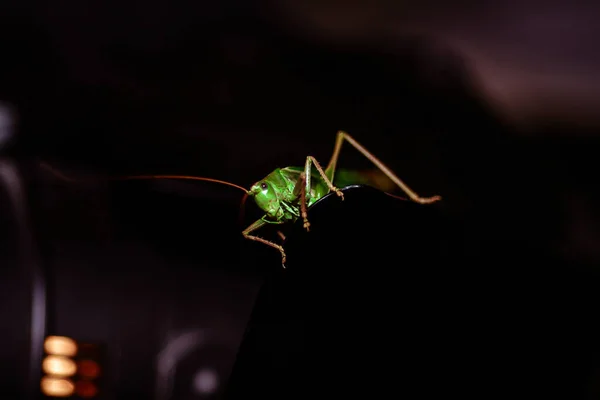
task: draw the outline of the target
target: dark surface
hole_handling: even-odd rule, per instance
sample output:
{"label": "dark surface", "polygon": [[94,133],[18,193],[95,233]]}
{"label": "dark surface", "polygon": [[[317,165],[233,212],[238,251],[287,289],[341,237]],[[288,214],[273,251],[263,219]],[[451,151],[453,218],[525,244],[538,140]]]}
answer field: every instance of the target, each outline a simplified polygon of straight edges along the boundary
{"label": "dark surface", "polygon": [[[450,231],[448,223],[440,214],[443,203],[427,206],[394,199],[370,187],[351,187],[344,190],[345,198],[343,202],[334,195],[329,195],[311,208],[309,215],[312,224],[310,233],[304,233],[299,223],[287,239],[288,269],[275,274],[261,289],[229,386],[228,398],[256,397],[267,398],[306,398],[317,394],[339,398],[353,393],[371,396],[408,394],[429,379],[426,369],[432,372],[448,362],[448,357],[453,351],[453,334],[442,337],[437,333],[451,329],[458,322],[449,298],[456,304],[460,301],[453,284],[460,281],[460,269],[451,279],[448,265],[451,250],[449,246],[461,232]],[[436,389],[428,385],[427,391]]]}
{"label": "dark surface", "polygon": [[[591,279],[598,279],[584,271],[570,270],[510,241],[493,244],[498,259],[491,260],[463,248],[464,236],[459,223],[449,220],[443,211],[444,203],[428,206],[396,200],[369,187],[354,187],[345,190],[345,202],[329,195],[310,210],[311,233],[302,233],[300,223],[287,239],[289,269],[275,274],[262,287],[228,387],[227,398],[306,398],[318,394],[337,398],[351,395],[373,397],[388,395],[413,398],[459,395],[463,398],[542,398],[562,398],[592,395],[584,371],[594,358],[592,313],[598,299]],[[479,246],[487,240],[481,236]]]}

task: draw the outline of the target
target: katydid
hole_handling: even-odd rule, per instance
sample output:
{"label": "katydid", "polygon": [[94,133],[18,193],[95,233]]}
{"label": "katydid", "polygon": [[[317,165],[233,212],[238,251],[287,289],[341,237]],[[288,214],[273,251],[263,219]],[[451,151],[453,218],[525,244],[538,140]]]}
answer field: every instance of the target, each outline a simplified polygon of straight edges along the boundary
{"label": "katydid", "polygon": [[[235,184],[216,179],[200,177],[172,175],[154,175],[128,176],[116,179],[122,180],[137,179],[188,179],[215,182],[238,188],[246,193],[246,196],[253,197],[258,207],[266,214],[242,231],[242,235],[247,239],[265,244],[279,251],[281,255],[283,268],[285,268],[286,254],[283,246],[251,234],[267,224],[283,224],[296,222],[299,218],[303,218],[303,227],[309,232],[308,210],[315,202],[331,192],[335,192],[343,201],[343,193],[333,183],[335,179],[337,163],[342,145],[345,140],[366,157],[394,184],[404,191],[412,201],[422,204],[429,204],[441,200],[441,196],[421,197],[411,189],[377,158],[347,133],[343,131],[338,131],[333,154],[326,168],[322,168],[318,161],[312,156],[307,156],[304,167],[293,167],[277,168],[264,178],[253,184],[249,190]],[[284,238],[283,233],[279,232],[280,237]]]}
{"label": "katydid", "polygon": [[318,200],[330,192],[334,192],[343,200],[343,193],[334,184],[337,163],[342,145],[344,141],[348,142],[381,170],[388,178],[405,192],[411,200],[423,204],[428,204],[441,200],[441,196],[422,197],[418,195],[403,182],[387,167],[377,158],[347,133],[339,130],[332,156],[325,170],[313,156],[307,156],[304,167],[294,167],[278,168],[250,188],[248,195],[254,197],[256,203],[266,214],[246,228],[242,233],[245,238],[259,242],[279,250],[282,257],[282,265],[285,269],[286,255],[283,246],[250,234],[267,224],[283,224],[289,222],[295,222],[300,216],[303,220],[303,226],[308,232],[310,226],[307,213],[308,209]]}

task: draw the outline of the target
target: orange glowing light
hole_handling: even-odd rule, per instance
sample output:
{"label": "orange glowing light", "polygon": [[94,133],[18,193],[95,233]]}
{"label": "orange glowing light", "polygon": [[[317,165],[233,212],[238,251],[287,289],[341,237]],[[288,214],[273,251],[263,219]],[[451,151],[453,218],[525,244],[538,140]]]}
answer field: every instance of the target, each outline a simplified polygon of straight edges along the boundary
{"label": "orange glowing light", "polygon": [[67,337],[61,336],[48,336],[44,343],[44,348],[46,353],[56,355],[66,356],[70,357],[75,355],[77,352],[77,346],[76,342],[72,339]]}
{"label": "orange glowing light", "polygon": [[55,397],[66,397],[71,396],[74,392],[75,387],[73,383],[69,379],[48,377],[42,378],[40,383],[41,389],[44,394],[48,396]]}
{"label": "orange glowing light", "polygon": [[66,357],[60,356],[50,355],[45,358],[42,363],[42,368],[44,372],[48,374],[62,377],[66,377],[74,375],[77,371],[77,367],[74,361]]}

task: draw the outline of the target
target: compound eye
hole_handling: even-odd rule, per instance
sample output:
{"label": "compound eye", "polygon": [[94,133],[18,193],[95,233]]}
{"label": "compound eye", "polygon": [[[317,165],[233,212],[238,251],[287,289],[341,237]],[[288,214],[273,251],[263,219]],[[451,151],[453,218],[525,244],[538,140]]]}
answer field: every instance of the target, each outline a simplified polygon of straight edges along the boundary
{"label": "compound eye", "polygon": [[261,183],[261,187],[263,190],[267,189],[268,185],[267,187],[267,184],[264,182]]}

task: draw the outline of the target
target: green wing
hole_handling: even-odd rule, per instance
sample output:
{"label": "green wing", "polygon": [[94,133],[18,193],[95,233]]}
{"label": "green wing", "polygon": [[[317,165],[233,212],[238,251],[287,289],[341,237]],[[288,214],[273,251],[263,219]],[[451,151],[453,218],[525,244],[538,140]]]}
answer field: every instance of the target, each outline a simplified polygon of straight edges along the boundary
{"label": "green wing", "polygon": [[357,171],[359,170],[338,169],[335,174],[334,183],[335,186],[341,188],[352,185],[368,185],[383,191],[390,192],[396,189],[396,185],[382,172],[378,169]]}

